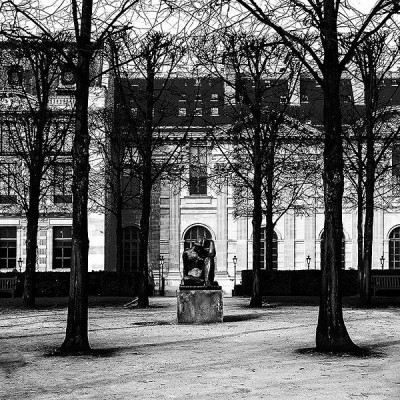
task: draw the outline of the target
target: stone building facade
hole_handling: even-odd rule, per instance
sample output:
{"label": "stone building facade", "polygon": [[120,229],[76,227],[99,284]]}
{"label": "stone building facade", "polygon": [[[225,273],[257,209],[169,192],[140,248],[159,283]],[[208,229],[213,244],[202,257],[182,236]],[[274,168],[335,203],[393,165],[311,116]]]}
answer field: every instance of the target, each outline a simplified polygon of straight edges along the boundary
{"label": "stone building facade", "polygon": [[[234,218],[234,194],[232,188],[227,185],[217,190],[204,176],[205,181],[194,190],[190,183],[182,184],[178,190],[176,184],[162,183],[159,188],[153,195],[152,235],[150,241],[149,262],[155,276],[156,287],[164,279],[167,293],[174,293],[180,282],[183,270],[182,253],[198,235],[203,235],[215,241],[216,247],[216,279],[227,294],[241,281],[241,270],[252,268],[252,226],[250,218]],[[321,243],[323,232],[324,216],[321,201],[315,201],[306,214],[300,214],[291,209],[277,222],[275,229],[273,267],[279,270],[320,269]],[[211,81],[204,76],[196,88],[195,78],[179,78],[178,87],[184,94],[183,98],[187,100],[191,92],[196,91],[208,99],[209,103],[203,107],[203,119],[194,119],[189,129],[193,139],[190,146],[203,148],[209,170],[212,167],[216,149],[208,146],[205,136],[211,117],[221,117],[221,124],[230,122],[222,119],[224,99],[227,89],[222,82]],[[400,268],[400,212],[395,207],[385,211],[378,208],[375,213],[373,259],[373,268]],[[321,90],[313,79],[304,76],[300,81],[298,95],[292,104],[300,115],[307,116],[308,124],[317,126],[322,119],[322,97]],[[345,206],[343,216],[343,268],[350,269],[357,269],[357,214],[355,210]],[[387,79],[384,97],[394,105],[400,101],[397,82]],[[344,79],[342,83],[343,102],[353,103],[353,91],[351,79]],[[134,227],[137,231],[140,212],[124,215],[124,229],[129,230]],[[178,122],[182,106],[182,99],[176,99],[175,116]],[[113,245],[106,242],[105,251],[111,261],[113,257]],[[113,228],[111,219],[106,226],[107,237],[111,237]],[[188,104],[184,115],[197,112],[195,106]],[[212,99],[220,99],[219,107],[212,107]],[[113,269],[112,262],[106,262],[106,268]],[[174,125],[182,129],[182,124],[175,121]],[[277,93],[278,99],[282,97],[282,93]],[[261,251],[266,249],[262,242]]]}
{"label": "stone building facade", "polygon": [[[10,121],[23,114],[29,116],[30,111],[35,109],[37,100],[35,88],[33,65],[24,55],[24,51],[9,42],[1,42],[0,50],[0,126],[0,272],[10,272],[15,269],[23,272],[26,264],[26,229],[27,223],[23,203],[28,197],[24,197],[27,173],[16,145],[11,145],[13,132]],[[54,163],[46,173],[44,186],[50,184],[49,189],[41,201],[37,249],[37,271],[69,271],[71,260],[72,232],[72,191],[71,186],[72,168],[71,149],[74,123],[70,119],[74,101],[75,79],[71,71],[61,62],[55,61],[49,70],[57,72],[52,78],[48,108],[58,116],[51,121],[51,134],[58,135],[61,130],[68,129],[63,147]],[[89,260],[89,270],[104,270],[104,213],[90,213],[88,217],[90,245]],[[93,109],[104,108],[105,90],[100,80],[96,80],[90,90],[90,104]],[[14,135],[21,137],[24,127]],[[15,177],[23,178],[17,186]],[[32,52],[37,44],[32,40]],[[69,125],[66,129],[63,124]]]}
{"label": "stone building facade", "polygon": [[[173,130],[178,136],[186,131],[190,139],[185,149],[187,167],[180,183],[163,181],[153,190],[149,245],[149,265],[153,272],[157,290],[164,278],[166,292],[173,294],[182,277],[182,253],[200,234],[213,239],[216,246],[216,279],[228,295],[235,284],[240,282],[242,270],[252,269],[252,224],[250,218],[234,217],[235,201],[233,188],[227,185],[216,188],[206,175],[218,159],[217,149],[211,146],[206,138],[207,131],[212,124],[228,125],[230,121],[225,112],[225,97],[232,94],[220,79],[209,78],[177,77],[174,81],[175,88],[170,99],[169,117],[161,128]],[[322,204],[316,200],[305,215],[290,210],[278,221],[275,228],[273,268],[280,270],[319,269],[324,218]],[[69,271],[72,219],[70,193],[54,192],[55,188],[45,200],[39,224],[37,271]],[[11,200],[14,195],[3,169],[0,187],[0,272],[9,272],[16,268],[24,271],[26,223],[23,213]],[[28,66],[9,57],[0,67],[0,84],[1,168],[5,168],[13,156],[6,149],[7,138],[5,126],[6,117],[13,109],[16,113],[26,93],[22,93],[22,85],[28,78]],[[373,268],[400,268],[400,208],[394,206],[389,209],[376,209],[374,222]],[[89,214],[89,271],[115,270],[116,241],[115,216],[103,209]],[[321,122],[322,102],[321,90],[312,78],[301,77],[296,95],[290,100],[291,104],[310,125],[315,126]],[[140,207],[123,209],[123,261],[125,270],[136,270],[138,258]],[[344,207],[343,222],[343,267],[357,269],[357,215],[354,209]],[[90,101],[95,108],[115,106],[117,98],[112,79],[95,81],[90,92]],[[75,84],[61,71],[50,100],[52,107],[62,109],[70,108]],[[396,107],[400,102],[399,80],[387,78],[383,88],[385,101]],[[353,87],[349,78],[342,81],[342,93],[344,101],[353,101]],[[276,93],[276,102],[286,101],[286,95],[284,91]],[[135,77],[134,87],[140,92],[144,81]],[[194,170],[192,159],[205,167]],[[392,159],[397,163],[400,159],[393,149]],[[66,196],[62,205],[55,197],[60,195]],[[70,164],[70,156],[65,154],[64,161]],[[397,175],[399,169],[394,166],[393,175]],[[261,242],[261,251],[265,251],[265,245]],[[65,184],[63,190],[69,190]]]}

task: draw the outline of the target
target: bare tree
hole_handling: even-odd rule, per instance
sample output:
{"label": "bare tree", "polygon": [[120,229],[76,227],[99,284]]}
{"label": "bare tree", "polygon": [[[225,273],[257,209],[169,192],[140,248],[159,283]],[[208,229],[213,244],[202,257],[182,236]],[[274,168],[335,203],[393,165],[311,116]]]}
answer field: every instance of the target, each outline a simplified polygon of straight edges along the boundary
{"label": "bare tree", "polygon": [[[331,0],[324,1],[312,0],[305,2],[294,0],[285,0],[276,7],[274,2],[264,2],[261,6],[253,0],[238,0],[229,3],[230,7],[237,5],[236,15],[242,20],[246,12],[274,30],[293,53],[322,87],[324,98],[323,124],[324,128],[324,170],[323,174],[325,211],[323,260],[322,267],[322,282],[320,308],[316,336],[316,347],[318,351],[333,352],[359,351],[350,338],[343,319],[340,285],[342,230],[343,168],[342,119],[340,101],[340,82],[342,73],[353,56],[356,48],[364,41],[380,29],[400,9],[397,1],[379,0],[368,15],[361,15],[345,1]],[[339,47],[339,28],[353,33],[352,40],[346,51]]]}
{"label": "bare tree", "polygon": [[[1,172],[1,179],[5,182],[11,183],[12,189],[17,196],[16,203],[22,207],[27,219],[26,250],[26,264],[23,303],[24,307],[35,307],[35,271],[37,259],[37,236],[40,213],[46,211],[47,206],[43,200],[49,195],[49,190],[52,186],[53,181],[50,176],[57,163],[62,161],[67,152],[68,135],[70,135],[73,123],[72,116],[72,110],[55,110],[51,103],[51,97],[60,75],[60,65],[58,51],[45,39],[37,39],[27,38],[22,35],[15,39],[5,40],[2,54],[4,60],[12,61],[12,66],[8,78],[16,97],[20,96],[16,109],[11,106],[2,115],[3,131],[7,131],[9,148],[4,150],[10,153],[15,167],[18,163],[18,168],[10,169],[7,161],[1,166],[7,170]],[[9,160],[11,156],[3,154]],[[57,204],[53,204],[53,208],[57,208]]]}
{"label": "bare tree", "polygon": [[[250,305],[254,307],[262,307],[260,274],[261,260],[260,246],[263,214],[266,221],[266,267],[272,269],[273,262],[272,247],[274,227],[282,215],[298,200],[304,187],[305,181],[298,170],[297,180],[287,179],[290,174],[287,161],[305,142],[300,139],[302,132],[299,123],[288,115],[290,99],[299,76],[284,45],[279,37],[268,32],[241,32],[228,29],[205,37],[195,46],[200,49],[198,57],[202,67],[223,80],[226,86],[227,113],[230,119],[230,125],[216,126],[209,131],[221,155],[222,163],[226,164],[226,172],[232,176],[230,182],[236,190],[237,215],[251,216],[253,227],[253,287]],[[216,163],[218,167],[217,176],[221,175],[220,163]],[[247,200],[241,202],[240,198]],[[232,91],[232,96],[227,95]]]}
{"label": "bare tree", "polygon": [[[371,299],[371,278],[374,210],[376,206],[375,198],[383,194],[380,188],[383,177],[388,190],[394,189],[387,181],[387,172],[391,167],[387,155],[399,135],[399,130],[391,123],[398,113],[390,104],[394,94],[385,92],[385,82],[391,81],[391,70],[398,61],[398,47],[395,43],[396,39],[386,31],[376,33],[367,39],[355,52],[353,61],[355,68],[355,78],[360,80],[364,89],[364,106],[358,111],[359,120],[354,124],[354,128],[347,131],[350,135],[345,136],[348,143],[345,154],[351,171],[357,173],[349,178],[354,184],[357,193],[359,260],[360,294],[363,305],[369,306]],[[382,198],[377,201],[382,204]],[[361,226],[364,219],[364,227]]]}
{"label": "bare tree", "polygon": [[[148,261],[148,253],[152,196],[154,190],[161,180],[167,181],[180,176],[179,164],[181,165],[182,152],[190,125],[190,119],[177,136],[173,128],[178,118],[178,110],[177,106],[180,93],[173,75],[186,52],[184,44],[179,38],[162,32],[152,31],[142,37],[138,45],[137,39],[124,36],[122,45],[126,58],[132,61],[128,63],[116,58],[121,56],[121,49],[114,49],[113,62],[121,67],[115,69],[115,89],[118,102],[115,107],[116,119],[121,122],[114,127],[124,126],[114,135],[124,135],[123,144],[115,153],[125,158],[124,164],[129,168],[132,177],[138,180],[140,188],[136,195],[140,200],[140,230],[138,307],[147,307],[149,303],[147,290],[149,270]],[[119,146],[121,138],[110,144]],[[122,177],[120,172],[119,179],[114,179],[117,186]],[[120,183],[119,190],[123,189]],[[124,64],[128,68],[122,68]],[[121,204],[117,209],[121,209]]]}
{"label": "bare tree", "polygon": [[140,212],[140,201],[139,180],[129,166],[136,161],[136,152],[132,146],[132,140],[124,122],[118,117],[114,111],[107,108],[92,115],[93,119],[91,125],[92,147],[91,156],[95,159],[96,167],[91,169],[90,184],[90,200],[93,204],[93,208],[98,211],[109,213],[115,217],[116,223],[116,250],[115,267],[118,274],[123,274],[123,248],[122,244],[123,226],[123,211],[127,208]]}
{"label": "bare tree", "polygon": [[100,49],[104,47],[104,43],[114,34],[129,28],[129,19],[138,11],[142,11],[138,0],[126,0],[113,4],[100,0],[94,4],[93,0],[73,0],[69,2],[62,0],[50,7],[44,7],[34,4],[9,0],[1,3],[2,19],[1,18],[2,30],[7,30],[11,35],[15,27],[25,30],[26,34],[34,36],[38,33],[57,44],[57,30],[63,30],[69,33],[74,44],[73,49],[58,46],[61,57],[74,75],[76,79],[75,104],[75,127],[72,151],[73,177],[72,189],[73,195],[73,217],[72,262],[70,277],[70,299],[68,309],[66,336],[60,349],[62,353],[78,354],[90,351],[88,336],[88,289],[87,282],[89,241],[87,212],[88,208],[89,165],[89,150],[90,138],[88,126],[89,95],[90,86],[94,79],[91,75],[91,64]]}

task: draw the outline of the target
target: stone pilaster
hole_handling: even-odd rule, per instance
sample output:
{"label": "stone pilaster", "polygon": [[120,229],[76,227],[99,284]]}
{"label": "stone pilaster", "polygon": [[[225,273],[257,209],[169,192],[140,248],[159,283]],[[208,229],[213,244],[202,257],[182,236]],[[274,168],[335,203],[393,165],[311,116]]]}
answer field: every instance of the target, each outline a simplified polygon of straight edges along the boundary
{"label": "stone pilaster", "polygon": [[287,269],[294,270],[294,254],[295,232],[295,219],[294,215],[292,211],[288,211],[285,215],[285,230],[284,235],[285,239],[284,244],[285,261],[285,265],[284,269],[289,270]]}
{"label": "stone pilaster", "polygon": [[248,269],[248,231],[249,233],[248,224],[248,218],[239,218],[237,221],[237,250],[236,254],[238,259],[237,268],[237,278],[241,276],[241,271]]}
{"label": "stone pilaster", "polygon": [[380,259],[383,254],[385,258],[384,263],[384,269],[389,269],[389,264],[388,241],[385,240],[384,221],[384,211],[379,209],[375,211],[374,220],[373,248],[372,255],[372,269],[381,269],[381,263]]}
{"label": "stone pilaster", "polygon": [[[314,211],[312,214],[305,217],[304,220],[305,227],[304,234],[304,241],[305,257],[310,256],[310,269],[316,269],[316,216]],[[307,268],[307,263],[306,266]]]}
{"label": "stone pilaster", "polygon": [[161,216],[160,201],[160,197],[161,193],[159,183],[154,187],[151,199],[150,231],[149,234],[149,266],[155,273],[159,267],[160,245],[160,220]]}
{"label": "stone pilaster", "polygon": [[[351,215],[352,219],[352,233],[351,231],[352,239],[352,268],[357,269],[358,269],[358,236],[357,221],[358,215],[357,210],[354,210]],[[345,268],[348,268],[347,264]]]}
{"label": "stone pilaster", "polygon": [[180,192],[176,193],[172,187],[170,193],[169,205],[170,211],[169,238],[169,258],[166,266],[164,266],[166,270],[166,291],[175,291],[179,286],[181,278],[180,265]]}
{"label": "stone pilaster", "polygon": [[217,236],[215,244],[216,244],[216,254],[217,258],[216,271],[219,273],[228,273],[228,259],[227,261],[228,253],[228,228],[227,189],[225,186],[217,196],[217,230],[216,234]]}

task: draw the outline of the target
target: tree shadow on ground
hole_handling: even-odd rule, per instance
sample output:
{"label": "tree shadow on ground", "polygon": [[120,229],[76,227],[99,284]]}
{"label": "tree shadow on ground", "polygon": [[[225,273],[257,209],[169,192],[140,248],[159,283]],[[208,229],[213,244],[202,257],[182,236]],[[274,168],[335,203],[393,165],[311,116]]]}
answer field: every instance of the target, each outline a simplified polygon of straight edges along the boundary
{"label": "tree shadow on ground", "polygon": [[76,357],[78,356],[88,358],[86,357],[93,358],[110,358],[118,355],[124,348],[102,348],[100,349],[91,349],[87,351],[83,352],[79,352],[71,354],[62,352],[58,349],[50,349],[44,352],[44,358],[50,357],[48,358],[55,357]]}
{"label": "tree shadow on ground", "polygon": [[169,325],[173,325],[177,323],[174,321],[142,321],[140,322],[134,322],[129,325],[134,326],[154,326]]}
{"label": "tree shadow on ground", "polygon": [[295,353],[301,355],[322,357],[343,358],[382,358],[387,355],[378,348],[382,347],[378,345],[374,345],[372,346],[368,346],[360,348],[354,351],[348,352],[326,352],[320,351],[315,348],[303,348],[295,350]]}
{"label": "tree shadow on ground", "polygon": [[10,377],[13,376],[18,369],[26,367],[28,364],[24,359],[20,359],[14,358],[16,359],[8,359],[0,360],[0,370],[1,372],[2,370],[6,377]]}
{"label": "tree shadow on ground", "polygon": [[238,315],[224,315],[223,318],[223,322],[237,322],[255,319],[259,318],[263,315],[257,314],[240,314]]}

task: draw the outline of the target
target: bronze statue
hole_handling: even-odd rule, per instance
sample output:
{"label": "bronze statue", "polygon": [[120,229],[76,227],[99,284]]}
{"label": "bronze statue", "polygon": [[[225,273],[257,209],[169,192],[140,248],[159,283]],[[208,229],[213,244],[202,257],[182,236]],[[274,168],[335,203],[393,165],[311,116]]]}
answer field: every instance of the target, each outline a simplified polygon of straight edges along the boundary
{"label": "bronze statue", "polygon": [[214,265],[215,249],[214,242],[201,236],[197,238],[193,246],[183,252],[182,257],[183,258],[184,274],[182,281],[182,285],[187,286],[214,286],[219,284],[214,281],[215,263]]}

